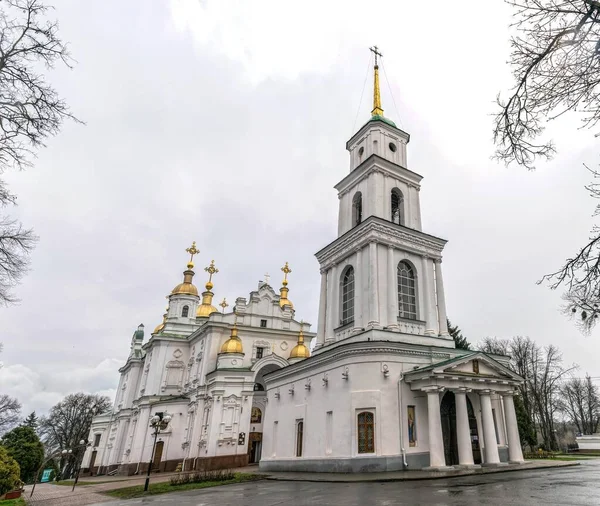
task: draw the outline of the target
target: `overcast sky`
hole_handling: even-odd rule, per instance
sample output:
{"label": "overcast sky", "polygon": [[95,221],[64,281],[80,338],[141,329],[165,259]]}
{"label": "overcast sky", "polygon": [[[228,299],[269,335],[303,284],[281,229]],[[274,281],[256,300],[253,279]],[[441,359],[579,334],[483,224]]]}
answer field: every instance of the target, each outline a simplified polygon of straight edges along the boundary
{"label": "overcast sky", "polygon": [[55,15],[78,63],[74,70],[58,69],[48,77],[86,126],[70,123],[40,153],[34,167],[7,177],[20,202],[13,214],[38,233],[40,241],[32,257],[32,269],[16,292],[22,303],[0,311],[3,368],[0,372],[0,390],[18,397],[27,411],[44,412],[68,393],[82,390],[113,395],[134,329],[143,321],[149,333],[161,320],[168,292],[181,281],[187,258],[185,250],[195,239],[201,252],[196,261],[197,287],[206,282],[202,268],[214,258],[220,272],[214,278],[216,300],[247,296],[267,270],[278,288],[284,261],[291,263],[290,294],[298,317],[316,325],[320,276],[314,253],[336,238],[338,198],[333,186],[347,174],[349,165],[344,142],[369,118],[371,75],[361,101],[371,45],[377,44],[385,55],[382,97],[385,114],[411,135],[407,167],[423,176],[421,198],[424,231],[448,239],[443,263],[448,314],[472,343],[485,336],[527,335],[544,345],[558,344],[567,364],[578,363],[584,372],[600,377],[599,336],[584,337],[558,311],[561,295],[535,283],[543,274],[556,269],[587,238],[595,203],[583,188],[590,178],[582,163],[597,164],[593,132],[577,131],[575,119],[566,117],[548,131],[558,143],[559,155],[533,173],[519,167],[506,168],[492,161],[492,116],[496,94],[510,86],[508,31],[511,10],[500,1],[486,2],[486,15],[482,17],[480,1],[435,2],[281,1],[175,0],[171,1],[55,0]]}

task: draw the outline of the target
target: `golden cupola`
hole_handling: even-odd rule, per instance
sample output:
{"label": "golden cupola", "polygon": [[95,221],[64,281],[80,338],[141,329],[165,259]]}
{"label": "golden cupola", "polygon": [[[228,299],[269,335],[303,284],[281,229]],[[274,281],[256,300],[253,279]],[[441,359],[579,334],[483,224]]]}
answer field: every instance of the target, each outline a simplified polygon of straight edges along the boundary
{"label": "golden cupola", "polygon": [[230,336],[226,342],[221,346],[220,353],[225,354],[243,354],[243,348],[241,339],[238,337],[237,320],[237,314],[236,319],[232,328]]}
{"label": "golden cupola", "polygon": [[220,271],[215,267],[214,260],[211,260],[211,264],[203,270],[209,273],[209,279],[205,286],[206,291],[202,293],[202,303],[198,308],[196,314],[197,317],[207,317],[211,314],[218,311],[212,304],[214,293],[211,291],[213,287],[212,278],[213,275]]}
{"label": "golden cupola", "polygon": [[301,328],[298,337],[297,345],[290,351],[289,359],[305,359],[310,357],[310,351],[304,342],[303,325],[305,324],[301,321]]}
{"label": "golden cupola", "polygon": [[284,272],[284,279],[282,283],[282,287],[280,289],[280,299],[279,303],[282,308],[286,305],[290,306],[293,310],[293,303],[288,299],[288,295],[289,289],[287,288],[288,282],[287,278],[288,274],[292,272],[289,266],[287,261],[284,266],[280,269]]}
{"label": "golden cupola", "polygon": [[161,323],[154,329],[153,334],[157,334],[161,332],[164,328],[165,326],[168,313],[168,306],[165,310],[165,312],[163,315],[163,319]]}
{"label": "golden cupola", "polygon": [[180,294],[198,296],[198,291],[196,287],[192,282],[193,277],[195,273],[192,269],[194,268],[193,259],[194,255],[198,254],[200,252],[196,247],[196,242],[194,241],[191,247],[185,250],[190,254],[190,259],[187,265],[187,269],[184,272],[184,278],[183,282],[179,284],[172,290],[171,294],[176,295]]}

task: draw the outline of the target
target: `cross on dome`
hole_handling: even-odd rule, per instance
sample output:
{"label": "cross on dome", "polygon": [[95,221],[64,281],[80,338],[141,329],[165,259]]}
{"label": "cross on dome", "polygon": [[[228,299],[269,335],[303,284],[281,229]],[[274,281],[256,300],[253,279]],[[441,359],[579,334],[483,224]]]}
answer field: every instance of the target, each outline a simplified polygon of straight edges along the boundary
{"label": "cross on dome", "polygon": [[194,267],[193,260],[194,255],[199,254],[200,250],[197,249],[195,240],[194,242],[193,240],[192,246],[186,249],[186,252],[190,254],[190,259],[187,266],[190,269]]}

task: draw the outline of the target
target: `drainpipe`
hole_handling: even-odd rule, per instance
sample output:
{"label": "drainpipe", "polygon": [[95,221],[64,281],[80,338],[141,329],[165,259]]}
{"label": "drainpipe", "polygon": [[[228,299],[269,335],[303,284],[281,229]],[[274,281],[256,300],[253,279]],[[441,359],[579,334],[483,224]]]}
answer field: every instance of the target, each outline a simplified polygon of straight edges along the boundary
{"label": "drainpipe", "polygon": [[403,425],[402,396],[402,389],[403,373],[401,373],[398,382],[398,392],[399,414],[400,441],[401,450],[403,461],[403,465],[405,469],[408,468],[408,464],[406,460],[406,451],[404,445],[404,429]]}

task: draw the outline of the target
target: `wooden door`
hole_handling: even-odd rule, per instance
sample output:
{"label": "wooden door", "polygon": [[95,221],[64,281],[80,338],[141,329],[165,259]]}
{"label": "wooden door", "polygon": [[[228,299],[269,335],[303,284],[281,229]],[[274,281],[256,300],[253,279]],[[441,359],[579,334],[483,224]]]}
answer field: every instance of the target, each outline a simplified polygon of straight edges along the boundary
{"label": "wooden door", "polygon": [[93,451],[91,455],[91,458],[89,466],[89,472],[92,473],[94,467],[97,454],[97,451]]}
{"label": "wooden door", "polygon": [[159,467],[161,462],[163,451],[164,446],[164,442],[159,440],[156,444],[154,454],[152,469],[155,470],[159,470]]}

